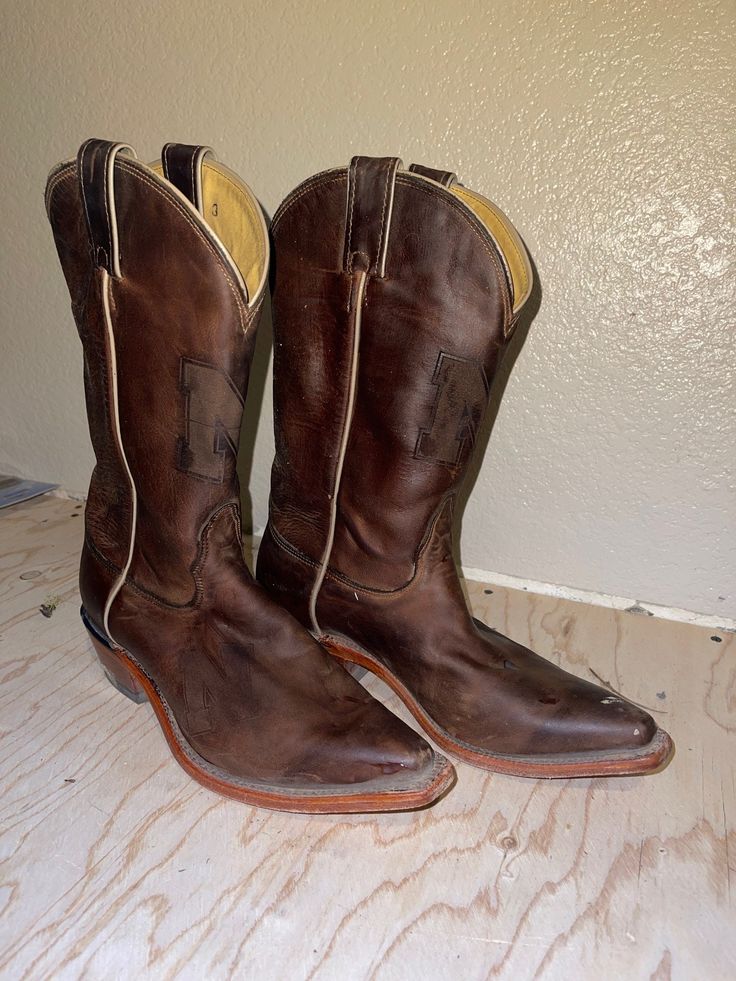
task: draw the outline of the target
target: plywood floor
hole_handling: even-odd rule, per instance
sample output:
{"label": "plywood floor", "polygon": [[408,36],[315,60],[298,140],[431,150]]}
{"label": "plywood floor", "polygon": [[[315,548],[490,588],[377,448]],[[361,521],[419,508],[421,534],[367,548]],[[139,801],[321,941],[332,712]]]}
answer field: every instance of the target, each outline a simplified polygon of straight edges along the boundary
{"label": "plywood floor", "polygon": [[[7,978],[348,979],[685,979],[695,981],[736,978],[736,642],[728,633],[495,588],[470,587],[475,608],[489,623],[585,676],[590,671],[649,708],[676,739],[677,755],[665,773],[638,779],[538,782],[488,774],[459,764],[456,789],[430,811],[383,816],[315,817],[270,813],[219,799],[191,782],[171,759],[148,705],[136,706],[109,687],[91,656],[78,618],[77,564],[82,532],[81,506],[47,497],[0,513],[0,713],[2,788],[0,803],[0,977]],[[51,596],[59,604],[48,619],[38,609]]]}

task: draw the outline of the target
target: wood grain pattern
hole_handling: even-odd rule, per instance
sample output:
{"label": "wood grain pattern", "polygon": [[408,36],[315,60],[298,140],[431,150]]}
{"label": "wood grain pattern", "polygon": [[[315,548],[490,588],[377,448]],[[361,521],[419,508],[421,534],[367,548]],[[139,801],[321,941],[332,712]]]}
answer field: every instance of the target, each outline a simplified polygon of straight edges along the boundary
{"label": "wood grain pattern", "polygon": [[[649,708],[674,737],[678,751],[667,771],[647,778],[545,782],[500,776],[458,765],[458,785],[438,806],[422,812],[344,818],[266,813],[218,798],[191,782],[171,758],[148,705],[135,706],[106,683],[89,650],[78,616],[77,562],[82,532],[81,506],[47,497],[0,513],[0,637],[2,797],[0,801],[0,977],[12,979],[74,978],[449,979],[733,979],[736,975],[736,648],[732,634],[498,588],[468,584],[473,607],[491,624],[581,674],[590,672]],[[406,718],[406,714],[379,682],[369,686]],[[38,609],[50,595],[60,599],[48,620]]]}

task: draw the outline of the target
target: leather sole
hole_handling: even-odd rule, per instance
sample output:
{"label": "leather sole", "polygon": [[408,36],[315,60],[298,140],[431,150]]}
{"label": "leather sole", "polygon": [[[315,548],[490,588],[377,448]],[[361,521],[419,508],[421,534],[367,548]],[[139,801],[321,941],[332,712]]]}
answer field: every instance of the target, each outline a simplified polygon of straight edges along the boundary
{"label": "leather sole", "polygon": [[319,640],[326,650],[341,661],[359,665],[374,674],[387,684],[403,702],[424,730],[442,750],[473,766],[509,775],[550,779],[642,775],[656,772],[664,767],[673,755],[674,745],[669,735],[659,728],[648,744],[633,750],[612,750],[563,754],[523,755],[494,754],[477,748],[454,737],[435,722],[425,711],[399,679],[368,653],[348,646],[342,641],[324,634]]}
{"label": "leather sole", "polygon": [[82,617],[93,647],[108,679],[116,689],[137,703],[150,702],[174,758],[193,779],[209,790],[240,802],[269,809],[305,813],[361,813],[415,810],[429,806],[446,793],[455,781],[455,773],[451,763],[436,753],[432,766],[416,776],[416,787],[408,786],[406,770],[381,778],[371,784],[353,785],[348,789],[343,786],[327,784],[307,787],[284,787],[234,776],[208,762],[189,745],[169,707],[153,681],[132,656],[122,649],[109,643],[97,633],[82,611]]}

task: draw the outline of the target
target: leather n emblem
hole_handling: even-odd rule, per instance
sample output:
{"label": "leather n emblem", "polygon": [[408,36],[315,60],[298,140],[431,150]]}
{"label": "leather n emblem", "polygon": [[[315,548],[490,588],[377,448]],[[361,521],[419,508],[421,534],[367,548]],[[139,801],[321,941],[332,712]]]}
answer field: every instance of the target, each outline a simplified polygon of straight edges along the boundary
{"label": "leather n emblem", "polygon": [[213,703],[212,694],[205,684],[185,675],[184,692],[184,697],[188,727],[191,735],[200,735],[212,730],[211,708]]}
{"label": "leather n emblem", "polygon": [[437,389],[429,426],[420,430],[414,453],[415,458],[426,459],[452,466],[459,465],[466,451],[473,446],[490,391],[483,365],[479,362],[441,352],[436,364],[432,380]]}
{"label": "leather n emblem", "polygon": [[236,457],[243,409],[243,398],[228,375],[214,366],[182,357],[180,364],[180,384],[185,400],[185,435],[179,439],[178,454],[178,468],[197,477],[221,484],[225,478],[225,461],[228,453]]}
{"label": "leather n emblem", "polygon": [[[232,644],[218,639],[219,629],[210,626],[202,637],[202,642],[198,647],[187,650],[182,661],[183,693],[187,729],[193,735],[202,735],[220,728],[223,724],[232,725],[236,719],[242,721],[255,719],[261,713],[261,699],[253,681],[252,663],[252,646],[248,644]],[[234,700],[227,704],[236,706],[236,715],[224,714],[221,700],[223,692],[229,692]]]}

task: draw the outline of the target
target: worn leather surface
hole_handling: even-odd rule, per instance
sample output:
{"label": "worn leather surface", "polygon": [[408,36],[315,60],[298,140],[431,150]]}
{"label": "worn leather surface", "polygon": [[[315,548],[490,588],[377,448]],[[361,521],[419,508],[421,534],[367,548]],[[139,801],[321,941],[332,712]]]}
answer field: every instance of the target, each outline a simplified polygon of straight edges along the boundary
{"label": "worn leather surface", "polygon": [[[390,162],[358,159],[349,168],[319,174],[295,190],[278,211],[273,221],[276,445],[269,526],[259,553],[258,577],[275,598],[321,634],[366,651],[398,679],[435,722],[458,740],[482,752],[529,756],[637,748],[650,742],[657,728],[647,712],[571,674],[470,618],[460,586],[451,551],[451,514],[487,406],[489,389],[511,324],[511,292],[496,245],[468,208],[442,187],[400,170],[396,174],[383,277],[372,260],[362,265],[368,274],[359,318],[354,308],[354,268],[345,263],[347,241],[374,241],[384,206],[384,177]],[[344,425],[350,427],[344,459],[338,459]],[[310,618],[309,599],[316,586],[316,625]],[[350,370],[357,372],[351,408]],[[359,209],[351,204],[356,187],[360,195]],[[322,579],[321,565],[326,552],[329,560]]]}
{"label": "worn leather surface", "polygon": [[[137,161],[119,156],[114,164],[114,201],[119,233],[121,277],[111,278],[91,245],[77,163],[59,166],[48,179],[47,206],[84,353],[87,407],[96,463],[86,508],[86,532],[79,585],[87,614],[102,634],[105,602],[126,565],[132,529],[134,534],[129,570],[109,612],[109,638],[130,654],[153,679],[189,743],[207,761],[235,776],[273,786],[377,785],[388,775],[403,772],[414,788],[435,761],[430,746],[374,699],[253,581],[243,560],[235,458],[260,301],[249,307],[226,261],[197,215],[155,174]],[[103,292],[107,289],[114,342],[115,366],[104,315]],[[117,441],[114,423],[114,374],[117,381],[122,448]],[[94,153],[103,158],[107,148],[100,142]],[[90,221],[99,224],[104,207]]]}

